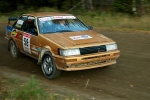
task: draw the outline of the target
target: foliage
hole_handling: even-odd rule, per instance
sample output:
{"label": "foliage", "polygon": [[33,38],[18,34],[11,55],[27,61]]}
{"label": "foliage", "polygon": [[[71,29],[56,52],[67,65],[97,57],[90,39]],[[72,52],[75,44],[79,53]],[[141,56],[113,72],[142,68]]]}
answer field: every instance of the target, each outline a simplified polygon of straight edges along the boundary
{"label": "foliage", "polygon": [[83,14],[78,14],[77,17],[82,20],[82,21],[86,23],[86,25],[93,25],[95,30],[95,28],[102,28],[104,27],[121,29],[128,29],[139,30],[143,30],[150,31],[149,26],[150,28],[150,19],[149,15],[146,15],[142,17],[133,16],[121,13],[112,13],[100,12],[102,13],[96,12],[87,12]]}
{"label": "foliage", "polygon": [[40,84],[40,81],[35,79],[35,77],[33,76],[31,76],[29,82],[28,82],[24,84],[16,79],[7,77],[5,77],[2,79],[0,76],[0,83],[1,85],[1,80],[6,80],[3,82],[5,82],[5,86],[4,84],[2,85],[3,89],[4,90],[0,90],[0,93],[2,93],[3,97],[1,98],[0,99],[4,98],[2,99],[5,100],[48,100],[48,94]]}
{"label": "foliage", "polygon": [[132,13],[132,0],[115,0],[114,5],[115,6],[113,6],[115,11],[119,12]]}
{"label": "foliage", "polygon": [[9,9],[4,9],[10,5],[10,3],[9,5],[6,1],[8,0],[1,0],[0,3],[0,12],[7,12],[8,10]]}
{"label": "foliage", "polygon": [[30,81],[29,79],[28,82],[23,81],[16,79],[15,79],[11,77],[5,77],[1,75],[0,78],[0,100],[79,100],[78,98],[73,95],[69,93],[66,95],[59,94],[54,93],[53,89],[51,92],[51,89],[47,88],[47,86],[42,86],[41,82],[38,80],[34,78],[36,77],[32,76],[30,77]]}
{"label": "foliage", "polygon": [[[109,12],[99,11],[92,11],[92,12],[90,11],[82,10],[82,12],[79,10],[73,10],[75,11],[69,13],[72,13],[77,16],[80,20],[82,20],[85,24],[94,26],[94,28],[103,27],[115,28],[122,29],[134,29],[150,31],[149,26],[150,28],[150,15],[145,15],[141,17],[137,16],[132,16],[128,14],[112,12],[107,13]],[[23,13],[36,12],[33,10],[28,9],[25,11],[16,11],[9,14],[1,14],[0,17],[0,22],[7,22],[8,17],[15,17],[19,16],[18,17]],[[41,11],[39,12],[46,11],[53,11],[58,12],[58,10],[47,7],[42,7],[36,10],[37,11]],[[85,13],[82,13],[83,12]]]}
{"label": "foliage", "polygon": [[41,89],[40,82],[41,81],[36,80],[33,75],[30,79],[30,81],[28,83],[21,87],[16,87],[12,96],[12,97],[16,99],[27,100],[37,100],[40,99],[38,100],[46,99],[46,95],[47,96],[44,90],[43,89],[42,87]]}
{"label": "foliage", "polygon": [[[16,10],[21,11],[19,10],[24,10],[30,8],[31,8],[36,11],[36,9],[43,7],[48,7],[52,8],[57,9],[60,11],[67,11],[72,8],[75,7],[75,9],[77,9],[81,11],[83,10],[88,11],[96,11],[98,10],[108,12],[114,12],[129,13],[129,14],[133,13],[133,7],[135,7],[138,13],[149,11],[150,7],[150,0],[35,0],[37,1],[33,0],[0,0],[0,12],[2,12],[6,13],[11,12]],[[85,1],[83,2],[77,6],[78,3],[82,1]],[[8,9],[5,9],[6,8]]]}

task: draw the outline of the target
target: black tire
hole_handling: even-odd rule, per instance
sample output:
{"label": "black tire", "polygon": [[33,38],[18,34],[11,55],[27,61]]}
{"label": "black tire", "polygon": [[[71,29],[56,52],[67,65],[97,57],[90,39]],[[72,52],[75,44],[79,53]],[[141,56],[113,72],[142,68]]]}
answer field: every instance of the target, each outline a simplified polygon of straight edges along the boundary
{"label": "black tire", "polygon": [[22,55],[21,54],[14,41],[12,40],[9,41],[9,45],[10,51],[11,53],[14,58],[18,58]]}
{"label": "black tire", "polygon": [[50,52],[45,52],[42,58],[41,67],[42,67],[42,71],[46,78],[51,79],[53,79],[59,77],[61,73],[61,70],[57,69],[57,68],[52,55]]}

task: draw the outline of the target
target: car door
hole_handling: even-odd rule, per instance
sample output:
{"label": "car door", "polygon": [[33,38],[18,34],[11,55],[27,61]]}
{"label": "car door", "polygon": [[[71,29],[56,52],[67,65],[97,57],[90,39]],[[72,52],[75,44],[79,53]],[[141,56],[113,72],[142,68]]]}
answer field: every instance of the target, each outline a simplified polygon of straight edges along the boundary
{"label": "car door", "polygon": [[38,45],[37,47],[38,40],[38,36],[37,29],[35,23],[36,23],[35,19],[36,18],[32,16],[28,16],[27,20],[24,24],[22,30],[23,34],[22,32],[22,45],[21,45],[23,50],[21,51],[35,58],[39,57],[38,56]]}
{"label": "car door", "polygon": [[23,50],[22,45],[22,39],[23,31],[22,30],[23,26],[27,19],[27,16],[23,16],[25,15],[22,16],[12,25],[13,29],[11,33],[11,34],[14,38],[18,48],[19,48],[20,52],[21,51]]}

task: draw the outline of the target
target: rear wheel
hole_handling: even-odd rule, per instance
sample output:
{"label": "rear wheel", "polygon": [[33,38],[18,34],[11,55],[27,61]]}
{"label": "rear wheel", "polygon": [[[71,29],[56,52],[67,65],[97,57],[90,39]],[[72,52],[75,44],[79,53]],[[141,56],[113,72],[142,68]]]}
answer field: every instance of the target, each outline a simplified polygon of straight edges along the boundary
{"label": "rear wheel", "polygon": [[61,73],[61,70],[58,70],[56,66],[53,58],[51,53],[49,52],[45,52],[42,58],[42,62],[41,65],[43,73],[48,79],[51,79],[59,77]]}
{"label": "rear wheel", "polygon": [[10,50],[12,55],[14,58],[18,58],[21,54],[16,45],[14,41],[12,40],[10,40],[9,45]]}

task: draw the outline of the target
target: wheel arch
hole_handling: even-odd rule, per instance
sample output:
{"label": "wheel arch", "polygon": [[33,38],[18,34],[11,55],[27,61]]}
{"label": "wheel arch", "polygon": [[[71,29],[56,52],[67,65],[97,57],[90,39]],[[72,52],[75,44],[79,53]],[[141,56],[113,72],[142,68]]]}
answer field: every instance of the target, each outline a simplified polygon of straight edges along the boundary
{"label": "wheel arch", "polygon": [[52,50],[49,46],[45,46],[41,51],[41,52],[38,58],[38,63],[36,64],[40,65],[41,64],[42,58],[45,52],[49,52],[52,53],[53,56],[53,54]]}
{"label": "wheel arch", "polygon": [[18,47],[18,46],[15,41],[11,36],[8,41],[8,51],[10,51],[10,42],[11,40],[14,41],[15,45]]}

